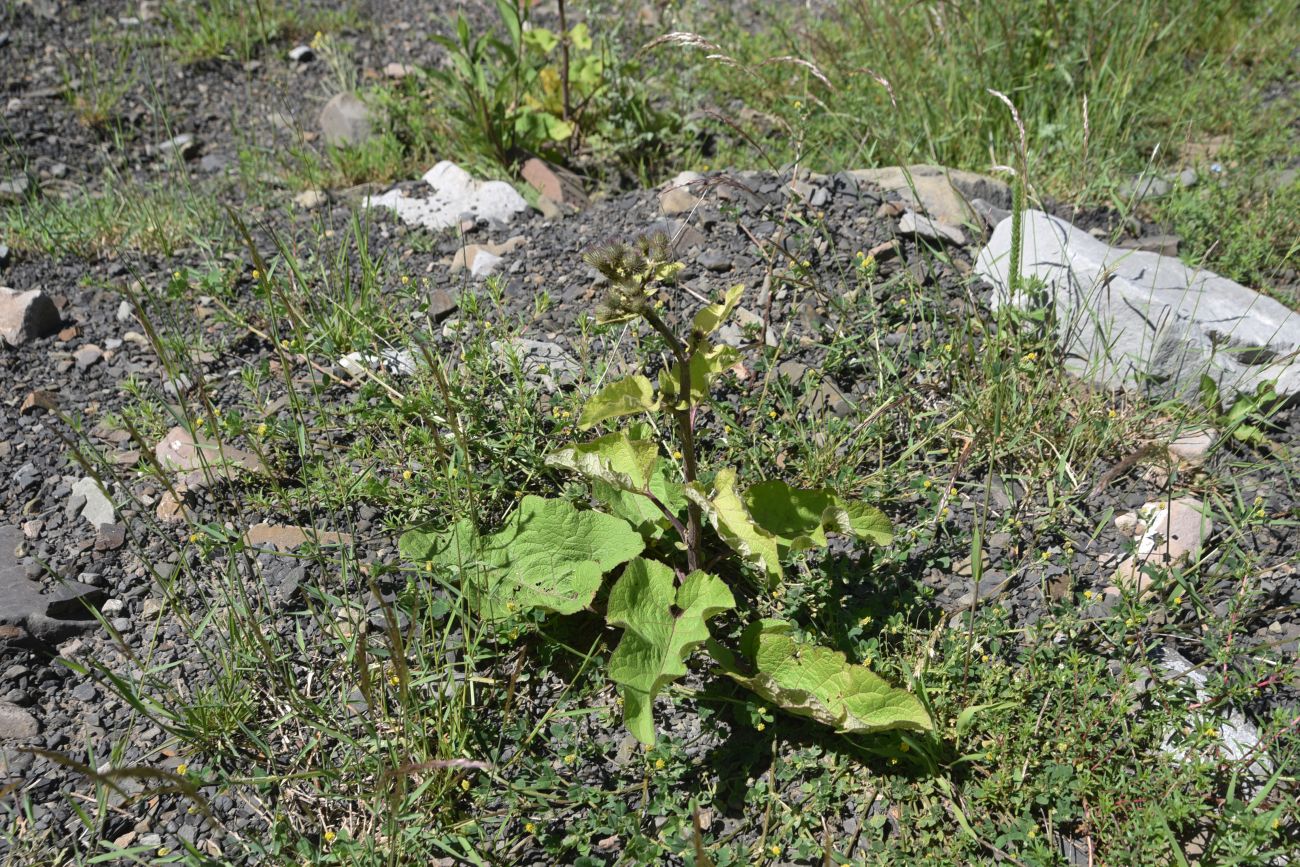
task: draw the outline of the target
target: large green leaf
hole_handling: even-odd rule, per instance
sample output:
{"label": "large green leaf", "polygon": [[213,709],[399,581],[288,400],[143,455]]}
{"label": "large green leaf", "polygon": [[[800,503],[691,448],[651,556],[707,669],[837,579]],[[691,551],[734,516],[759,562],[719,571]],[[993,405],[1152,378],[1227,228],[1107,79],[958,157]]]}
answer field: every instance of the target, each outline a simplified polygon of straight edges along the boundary
{"label": "large green leaf", "polygon": [[843,653],[795,639],[792,624],[774,620],[762,620],[748,627],[741,639],[741,651],[754,671],[752,675],[740,672],[729,654],[713,652],[727,674],[768,701],[793,714],[812,719],[843,733],[868,733],[896,729],[931,730],[934,724],[921,702],[912,693],[891,686],[865,666],[849,664]]}
{"label": "large green leaf", "polygon": [[654,698],[664,686],[686,673],[685,660],[692,651],[709,638],[707,619],[735,606],[734,597],[718,577],[699,571],[693,572],[675,589],[673,570],[658,562],[637,558],[629,563],[610,592],[607,611],[608,622],[626,631],[610,659],[609,668],[611,679],[622,686],[626,726],[633,735],[646,745],[655,743],[655,729],[652,710]]}
{"label": "large green leaf", "polygon": [[628,491],[644,492],[658,463],[658,447],[652,440],[632,440],[624,432],[616,432],[586,443],[572,445],[548,454],[545,460],[548,465],[569,469],[590,479],[602,481]]}
{"label": "large green leaf", "polygon": [[578,423],[579,429],[586,430],[602,421],[612,418],[656,410],[660,406],[654,397],[652,384],[645,376],[634,375],[608,385],[588,400],[585,404]]}
{"label": "large green leaf", "polygon": [[546,463],[579,473],[591,481],[593,496],[606,505],[611,513],[629,522],[648,538],[658,538],[669,522],[656,505],[645,495],[647,491],[674,513],[680,512],[685,504],[680,485],[668,481],[658,458],[658,446],[652,441],[630,437],[627,433],[617,432],[585,444],[569,446],[547,456]]}
{"label": "large green leaf", "polygon": [[756,524],[735,488],[735,470],[727,468],[720,471],[715,478],[713,496],[707,496],[697,483],[685,488],[686,496],[702,508],[708,516],[712,525],[721,538],[745,560],[765,573],[770,587],[775,587],[782,575],[780,560],[779,540],[770,532]]}
{"label": "large green leaf", "polygon": [[722,301],[705,307],[696,314],[693,321],[693,332],[704,335],[710,334],[722,325],[739,303],[745,287],[739,284],[727,290]]}
{"label": "large green leaf", "polygon": [[644,547],[642,536],[623,519],[592,511],[580,511],[567,501],[529,496],[525,497],[500,531],[487,537],[478,535],[471,522],[462,520],[446,533],[431,534],[414,531],[404,534],[399,544],[402,554],[414,562],[460,568],[463,592],[485,620],[504,620],[534,608],[565,614],[576,612],[590,605],[606,572],[638,555]]}
{"label": "large green leaf", "polygon": [[[707,397],[712,380],[719,374],[736,364],[740,357],[738,349],[725,345],[699,347],[689,358],[691,403],[699,403]],[[678,400],[679,391],[678,370],[676,364],[661,370],[659,378],[661,391],[665,401]]]}
{"label": "large green leaf", "polygon": [[888,544],[893,538],[889,519],[877,509],[857,501],[844,502],[831,488],[801,489],[793,488],[780,481],[773,480],[756,484],[748,489],[743,498],[746,506],[755,523],[775,536],[782,546],[781,555],[827,544],[826,532],[836,532],[880,545]]}

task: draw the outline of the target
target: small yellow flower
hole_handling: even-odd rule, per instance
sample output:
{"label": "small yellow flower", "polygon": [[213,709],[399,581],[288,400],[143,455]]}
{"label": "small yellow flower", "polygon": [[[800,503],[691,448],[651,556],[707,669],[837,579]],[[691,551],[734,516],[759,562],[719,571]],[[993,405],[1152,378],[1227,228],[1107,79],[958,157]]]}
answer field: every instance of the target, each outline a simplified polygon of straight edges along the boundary
{"label": "small yellow flower", "polygon": [[910,745],[905,741],[901,741],[898,749],[902,752],[908,752],[910,749]]}
{"label": "small yellow flower", "polygon": [[176,774],[180,776],[185,776],[188,771],[188,765],[185,763],[180,763],[176,768]]}
{"label": "small yellow flower", "polygon": [[770,410],[768,414],[769,418],[774,419],[778,416],[775,410]]}
{"label": "small yellow flower", "polygon": [[400,282],[404,285],[408,285],[410,282],[410,276],[403,274],[400,278]]}
{"label": "small yellow flower", "polygon": [[665,760],[661,758],[657,758],[654,764],[657,770],[662,770],[666,765]]}
{"label": "small yellow flower", "polygon": [[169,854],[170,850],[166,847],[160,847],[157,851],[158,857],[165,857]]}
{"label": "small yellow flower", "polygon": [[524,829],[528,834],[532,834],[536,832],[536,826],[534,822],[529,821],[524,824]]}
{"label": "small yellow flower", "polygon": [[180,280],[181,278],[181,274],[179,271],[175,271],[172,276],[174,280]]}
{"label": "small yellow flower", "polygon": [[410,481],[413,476],[412,470],[407,469],[402,472],[402,478],[407,481]]}
{"label": "small yellow flower", "polygon": [[1027,832],[1027,836],[1030,840],[1036,838],[1037,832],[1036,828],[1032,828]]}
{"label": "small yellow flower", "polygon": [[1108,418],[1113,419],[1117,418],[1118,414],[1116,410],[1112,408],[1108,410]]}
{"label": "small yellow flower", "polygon": [[577,757],[575,753],[569,753],[564,756],[563,760],[566,765],[572,765],[576,763]]}
{"label": "small yellow flower", "polygon": [[1172,600],[1172,604],[1175,606],[1180,606],[1183,600],[1181,596],[1175,596]]}
{"label": "small yellow flower", "polygon": [[765,730],[765,723],[760,721],[756,726],[756,730],[760,732]]}
{"label": "small yellow flower", "polygon": [[932,488],[933,484],[932,484],[931,480],[927,479],[923,481],[922,486],[924,489],[928,489]]}
{"label": "small yellow flower", "polygon": [[197,533],[191,533],[189,537],[190,543],[197,543],[201,536]]}
{"label": "small yellow flower", "polygon": [[261,272],[257,269],[253,269],[251,273],[252,279],[257,280],[261,279]]}
{"label": "small yellow flower", "polygon": [[991,657],[986,653],[981,656],[981,661],[985,663],[989,662]]}
{"label": "small yellow flower", "polygon": [[1086,590],[1082,592],[1085,600],[1090,600],[1093,598],[1094,594],[1092,590]]}
{"label": "small yellow flower", "polygon": [[811,263],[809,259],[805,259],[801,261],[802,268],[807,268],[811,267]]}
{"label": "small yellow flower", "polygon": [[259,423],[256,429],[256,432],[259,437],[265,436],[268,430],[268,426],[264,421],[263,423]]}
{"label": "small yellow flower", "polygon": [[681,460],[683,456],[680,451],[673,451],[673,458],[676,460]]}
{"label": "small yellow flower", "polygon": [[468,779],[463,779],[460,784],[460,788],[467,793],[470,789],[471,785]]}
{"label": "small yellow flower", "polygon": [[1032,351],[1025,354],[1024,359],[1028,362],[1033,362],[1037,360],[1037,353]]}
{"label": "small yellow flower", "polygon": [[323,835],[325,840],[327,844],[332,844],[337,838],[337,834],[332,830],[327,830]]}
{"label": "small yellow flower", "polygon": [[1209,727],[1204,732],[1205,736],[1212,738],[1217,738],[1219,734],[1218,728],[1214,727]]}
{"label": "small yellow flower", "polygon": [[395,673],[389,676],[389,681],[390,685],[395,687],[400,686],[400,677]]}
{"label": "small yellow flower", "polygon": [[775,844],[773,844],[768,847],[769,854],[773,857],[780,857],[782,850],[780,846]]}

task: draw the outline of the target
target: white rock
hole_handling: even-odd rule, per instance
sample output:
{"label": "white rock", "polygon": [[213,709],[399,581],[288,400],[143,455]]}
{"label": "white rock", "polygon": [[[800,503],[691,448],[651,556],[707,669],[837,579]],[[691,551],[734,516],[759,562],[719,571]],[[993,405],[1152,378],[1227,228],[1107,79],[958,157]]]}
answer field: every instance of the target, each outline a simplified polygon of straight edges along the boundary
{"label": "white rock", "polygon": [[[1240,711],[1230,706],[1216,711],[1213,721],[1223,745],[1224,757],[1234,763],[1254,758],[1248,769],[1256,777],[1267,777],[1273,767],[1265,751],[1261,749],[1259,731]],[[1204,672],[1176,651],[1168,648],[1162,648],[1156,663],[1170,678],[1185,681],[1194,691],[1197,703],[1204,704],[1209,703],[1212,694],[1205,688],[1209,678]],[[1166,753],[1182,757],[1187,749],[1173,746],[1171,737],[1167,737],[1161,747]]]}
{"label": "white rock", "polygon": [[944,242],[960,245],[965,245],[967,239],[965,233],[960,229],[934,220],[928,217],[919,215],[909,210],[903,214],[899,224],[899,233],[904,234],[909,234],[935,241]]}
{"label": "white rock", "polygon": [[418,198],[406,195],[401,190],[393,190],[376,197],[370,197],[365,200],[366,207],[387,207],[395,211],[404,222],[411,225],[420,225],[431,230],[439,230],[458,224],[462,214],[473,213],[475,217],[507,222],[516,214],[526,210],[528,204],[510,184],[499,181],[482,182],[474,179],[464,169],[449,161],[441,161],[425,174],[423,180],[434,190],[429,196]]}
{"label": "white rock", "polygon": [[[1114,388],[1140,387],[1185,398],[1195,396],[1202,373],[1214,378],[1227,402],[1240,392],[1251,393],[1262,383],[1274,382],[1280,395],[1300,393],[1300,365],[1293,363],[1300,350],[1300,314],[1239,284],[1208,271],[1188,267],[1176,258],[1111,247],[1061,220],[1039,211],[1026,211],[1023,222],[1021,291],[1013,298],[1008,290],[1011,219],[1001,222],[977,258],[975,272],[995,287],[993,307],[1010,303],[1025,310],[1053,303],[1059,336],[1072,372],[1100,386]],[[1035,292],[1035,281],[1046,288]]]}
{"label": "white rock", "polygon": [[115,508],[112,502],[107,496],[97,480],[90,477],[84,477],[72,486],[72,493],[74,497],[79,495],[85,497],[85,504],[79,513],[97,530],[101,525],[114,523],[116,516]]}

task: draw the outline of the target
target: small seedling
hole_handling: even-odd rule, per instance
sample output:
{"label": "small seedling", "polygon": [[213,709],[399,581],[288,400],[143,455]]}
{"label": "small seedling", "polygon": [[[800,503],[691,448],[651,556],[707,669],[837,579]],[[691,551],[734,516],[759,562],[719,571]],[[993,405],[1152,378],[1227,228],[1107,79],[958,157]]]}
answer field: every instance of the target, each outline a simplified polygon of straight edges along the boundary
{"label": "small seedling", "polygon": [[[595,317],[603,324],[643,321],[661,337],[672,359],[654,381],[639,374],[608,384],[586,402],[578,424],[583,430],[633,415],[667,416],[665,427],[637,422],[593,440],[561,447],[546,457],[549,465],[576,473],[588,481],[598,509],[582,511],[566,500],[526,496],[499,532],[485,537],[465,518],[445,533],[409,532],[401,539],[402,554],[413,562],[458,570],[464,594],[480,618],[505,621],[536,610],[567,615],[592,606],[607,575],[621,568],[604,605],[606,621],[624,632],[609,661],[609,676],[622,687],[626,726],[643,743],[654,744],[653,700],[666,685],[686,674],[687,657],[703,644],[723,672],[776,706],[850,734],[898,729],[932,730],[932,720],[917,696],[889,685],[865,666],[848,663],[843,653],[803,641],[789,622],[751,617],[734,650],[710,631],[709,620],[738,607],[734,593],[747,574],[768,591],[778,592],[783,580],[782,561],[801,551],[827,546],[829,533],[839,533],[869,544],[886,545],[893,539],[887,516],[866,503],[846,500],[829,488],[797,489],[773,479],[739,490],[734,468],[716,468],[707,484],[698,462],[698,417],[714,380],[740,359],[737,349],[709,342],[739,304],[743,286],[729,288],[721,301],[697,311],[685,336],[671,329],[654,301],[662,286],[681,270],[666,235],[656,234],[602,247],[586,257],[611,283]],[[665,452],[680,460],[680,473],[667,472]],[[723,545],[706,546],[705,526]]]}

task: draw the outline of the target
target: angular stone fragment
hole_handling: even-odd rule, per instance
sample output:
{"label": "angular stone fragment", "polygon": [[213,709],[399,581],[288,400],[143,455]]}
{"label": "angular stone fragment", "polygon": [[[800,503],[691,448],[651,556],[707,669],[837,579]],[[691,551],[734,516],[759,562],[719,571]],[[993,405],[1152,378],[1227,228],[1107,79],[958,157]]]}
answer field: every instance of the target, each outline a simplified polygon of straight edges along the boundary
{"label": "angular stone fragment", "polygon": [[1195,498],[1185,497],[1169,502],[1154,502],[1145,504],[1139,511],[1134,528],[1142,527],[1142,535],[1137,541],[1137,550],[1122,562],[1115,573],[1115,583],[1143,594],[1147,592],[1151,580],[1143,571],[1144,566],[1168,567],[1194,561],[1199,557],[1204,542],[1214,530],[1208,507]]}
{"label": "angular stone fragment", "polygon": [[0,286],[0,340],[9,345],[16,347],[38,338],[50,335],[58,331],[60,323],[59,313],[53,302],[40,290],[30,290],[23,292]]}
{"label": "angular stone fragment", "polygon": [[869,183],[896,194],[912,207],[919,207],[932,218],[951,226],[960,226],[967,222],[979,223],[979,216],[969,203],[978,198],[999,208],[1011,207],[1011,190],[1005,182],[977,173],[931,165],[912,165],[905,168],[897,166],[852,171],[847,173],[857,180]]}
{"label": "angular stone fragment", "polygon": [[675,216],[687,213],[694,209],[700,201],[699,197],[692,192],[692,186],[697,182],[703,180],[703,176],[694,172],[687,171],[680,173],[664,186],[659,194],[660,205],[662,213],[666,216]]}
{"label": "angular stone fragment", "polygon": [[254,547],[268,547],[283,551],[291,551],[309,542],[322,546],[352,545],[352,538],[350,534],[289,525],[276,525],[263,522],[251,526],[244,534],[245,544]]}
{"label": "angular stone fragment", "polygon": [[1028,310],[1053,306],[1058,337],[1065,352],[1067,366],[1077,375],[1106,388],[1140,388],[1164,396],[1194,399],[1203,374],[1212,377],[1228,404],[1240,393],[1253,394],[1259,385],[1273,382],[1280,395],[1300,393],[1300,315],[1274,300],[1209,271],[1189,267],[1176,259],[1153,253],[1114,248],[1059,219],[1031,209],[1024,214],[1020,290],[1012,297],[1008,287],[1012,220],[1001,222],[977,258],[976,272],[994,287],[993,307],[1009,304]]}
{"label": "angular stone fragment", "polygon": [[918,214],[913,211],[907,211],[902,217],[899,224],[899,233],[913,235],[933,241],[958,245],[964,245],[966,241],[965,233],[960,229]]}

